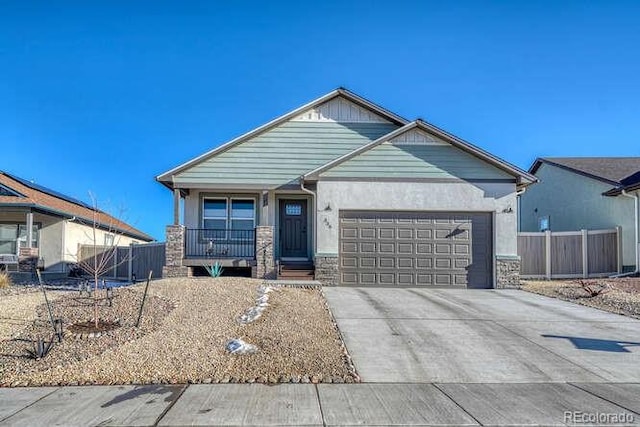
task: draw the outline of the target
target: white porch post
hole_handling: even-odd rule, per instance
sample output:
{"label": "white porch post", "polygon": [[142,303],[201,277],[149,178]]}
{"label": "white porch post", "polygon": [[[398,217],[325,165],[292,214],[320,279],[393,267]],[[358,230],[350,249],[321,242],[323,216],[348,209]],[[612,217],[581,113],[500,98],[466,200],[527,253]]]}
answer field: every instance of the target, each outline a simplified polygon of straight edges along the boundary
{"label": "white porch post", "polygon": [[33,214],[32,212],[28,212],[26,216],[26,225],[27,229],[26,238],[26,243],[28,248],[32,248],[33,246]]}
{"label": "white porch post", "polygon": [[174,189],[173,192],[173,225],[180,225],[180,200],[181,196],[180,191],[179,189]]}

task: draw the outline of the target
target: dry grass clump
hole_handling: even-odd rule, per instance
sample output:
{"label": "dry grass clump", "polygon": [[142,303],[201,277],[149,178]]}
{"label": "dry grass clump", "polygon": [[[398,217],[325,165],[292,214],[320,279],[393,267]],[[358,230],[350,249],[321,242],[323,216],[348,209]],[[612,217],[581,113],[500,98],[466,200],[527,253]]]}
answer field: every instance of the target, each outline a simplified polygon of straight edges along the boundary
{"label": "dry grass clump", "polygon": [[0,271],[0,289],[4,289],[8,288],[13,285],[13,283],[10,276],[9,275],[6,271]]}

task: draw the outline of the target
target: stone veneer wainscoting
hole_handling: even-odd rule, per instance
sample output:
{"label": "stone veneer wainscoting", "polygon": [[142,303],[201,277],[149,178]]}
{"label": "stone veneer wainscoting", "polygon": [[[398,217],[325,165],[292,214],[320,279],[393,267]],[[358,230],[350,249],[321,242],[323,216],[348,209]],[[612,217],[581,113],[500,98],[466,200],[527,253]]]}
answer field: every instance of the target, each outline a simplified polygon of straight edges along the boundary
{"label": "stone veneer wainscoting", "polygon": [[503,288],[516,288],[520,287],[520,257],[516,256],[509,257],[501,256],[496,257],[496,288],[500,289]]}
{"label": "stone veneer wainscoting", "polygon": [[340,283],[339,276],[339,270],[338,261],[339,259],[337,255],[332,256],[318,255],[315,258],[315,279],[321,282],[323,286],[336,286]]}

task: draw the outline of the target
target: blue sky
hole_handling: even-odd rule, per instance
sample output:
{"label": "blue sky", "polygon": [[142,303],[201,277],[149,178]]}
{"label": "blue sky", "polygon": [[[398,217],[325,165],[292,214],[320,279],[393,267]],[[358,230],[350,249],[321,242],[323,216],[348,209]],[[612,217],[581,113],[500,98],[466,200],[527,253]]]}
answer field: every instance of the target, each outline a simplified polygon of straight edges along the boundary
{"label": "blue sky", "polygon": [[341,85],[409,119],[420,117],[525,169],[539,156],[640,156],[640,2],[634,1],[505,1],[433,2],[427,1],[215,2],[110,1],[38,2],[16,0],[0,2],[0,143],[2,147],[1,169],[86,201],[91,190],[107,210],[126,208],[124,219],[161,240],[172,217],[171,193],[153,180],[155,176]]}

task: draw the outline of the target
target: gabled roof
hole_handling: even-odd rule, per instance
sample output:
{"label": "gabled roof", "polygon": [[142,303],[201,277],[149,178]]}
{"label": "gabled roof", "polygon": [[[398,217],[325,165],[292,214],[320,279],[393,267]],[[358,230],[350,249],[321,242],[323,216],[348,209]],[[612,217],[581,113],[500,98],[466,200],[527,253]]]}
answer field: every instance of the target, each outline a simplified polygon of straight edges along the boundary
{"label": "gabled roof", "polygon": [[195,158],[164,173],[156,177],[156,180],[162,183],[167,187],[172,188],[172,177],[177,174],[212,157],[217,155],[247,140],[271,129],[297,116],[303,112],[318,106],[331,100],[337,97],[342,97],[383,117],[393,123],[399,125],[407,124],[408,120],[365,99],[343,88],[339,88],[328,93],[265,124]]}
{"label": "gabled roof", "polygon": [[640,157],[548,157],[536,159],[530,168],[530,172],[534,175],[543,164],[547,164],[615,186],[603,194],[610,196],[614,196],[620,194],[623,190],[628,191],[634,191],[640,189]]}
{"label": "gabled roof", "polygon": [[615,185],[623,184],[624,179],[640,172],[640,157],[547,157],[536,159],[528,172],[535,174],[541,165],[545,163],[608,183]]}
{"label": "gabled roof", "polygon": [[419,129],[434,135],[456,147],[478,158],[515,177],[520,185],[528,185],[538,181],[536,177],[497,157],[431,124],[419,119],[393,131],[368,144],[322,166],[304,175],[304,179],[314,180],[318,178],[320,174],[341,164],[383,143],[415,129]]}
{"label": "gabled roof", "polygon": [[42,186],[28,181],[6,172],[0,171],[0,186],[8,189],[15,194],[0,196],[0,207],[24,207],[42,211],[57,216],[71,218],[75,217],[81,221],[89,224],[93,223],[95,215],[100,228],[109,229],[145,241],[153,241],[154,238],[117,219],[110,215],[94,208],[86,203]]}

